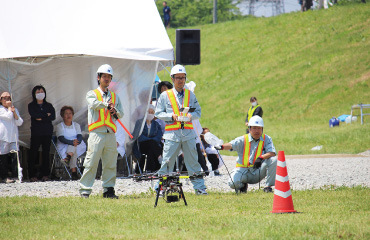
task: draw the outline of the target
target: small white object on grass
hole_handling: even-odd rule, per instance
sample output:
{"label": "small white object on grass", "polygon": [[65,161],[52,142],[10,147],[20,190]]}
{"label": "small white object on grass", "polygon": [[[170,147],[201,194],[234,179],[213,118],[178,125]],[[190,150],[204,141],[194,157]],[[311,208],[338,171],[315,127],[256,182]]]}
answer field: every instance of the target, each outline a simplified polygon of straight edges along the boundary
{"label": "small white object on grass", "polygon": [[313,151],[317,151],[321,150],[323,146],[321,145],[317,146],[316,146],[311,149]]}

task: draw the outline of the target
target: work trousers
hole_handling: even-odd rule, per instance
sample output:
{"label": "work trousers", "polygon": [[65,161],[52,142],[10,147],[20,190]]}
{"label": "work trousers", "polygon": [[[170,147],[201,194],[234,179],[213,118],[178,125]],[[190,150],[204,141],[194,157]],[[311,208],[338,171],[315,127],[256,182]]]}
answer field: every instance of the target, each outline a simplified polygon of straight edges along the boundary
{"label": "work trousers", "polygon": [[[163,155],[163,159],[161,167],[158,173],[161,175],[168,174],[174,167],[176,159],[181,148],[184,154],[184,159],[185,165],[188,171],[188,175],[190,176],[197,172],[201,172],[201,167],[198,161],[198,156],[196,147],[196,143],[195,139],[191,139],[183,142],[177,142],[166,139],[164,144]],[[206,189],[203,178],[199,179],[195,179],[191,180],[194,190],[201,189]]]}
{"label": "work trousers", "polygon": [[38,163],[38,151],[41,145],[42,149],[42,159],[41,172],[41,176],[49,176],[50,172],[50,162],[49,155],[52,136],[51,135],[37,136],[31,135],[30,158],[29,156],[28,162],[28,166],[29,178],[32,178],[36,177],[35,162],[37,161]]}
{"label": "work trousers", "polygon": [[93,185],[95,178],[100,158],[102,161],[102,175],[101,179],[104,192],[106,192],[108,187],[114,187],[116,180],[116,170],[117,158],[118,154],[115,134],[113,133],[90,132],[88,140],[88,149],[84,163],[84,169],[83,174],[80,180],[80,194],[91,194]]}
{"label": "work trousers", "polygon": [[[208,169],[205,158],[200,148],[200,144],[198,143],[196,143],[197,153],[198,157],[198,161],[202,168],[204,172],[208,171]],[[184,159],[182,155],[181,154],[178,158],[179,166],[179,170],[182,171],[187,171],[186,166],[184,166]],[[176,171],[176,165],[174,168],[174,171]]]}
{"label": "work trousers", "polygon": [[266,177],[266,186],[274,186],[275,184],[276,171],[277,161],[277,157],[273,157],[264,160],[260,168],[261,169],[254,169],[253,167],[249,168],[239,168],[239,167],[234,169],[231,174],[231,178],[228,182],[229,186],[233,189],[239,189],[245,186],[246,183],[251,184],[255,184],[259,182]]}

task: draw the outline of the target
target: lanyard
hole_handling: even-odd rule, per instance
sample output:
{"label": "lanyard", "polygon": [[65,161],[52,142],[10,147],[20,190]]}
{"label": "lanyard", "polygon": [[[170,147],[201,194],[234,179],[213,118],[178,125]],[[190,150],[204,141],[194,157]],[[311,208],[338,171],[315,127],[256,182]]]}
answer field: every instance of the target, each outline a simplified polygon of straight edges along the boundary
{"label": "lanyard", "polygon": [[[178,97],[178,93],[175,89],[174,87],[173,89],[172,89],[175,96],[176,101],[178,105],[179,111],[180,111],[182,105],[183,108],[183,104],[181,104],[179,99]],[[183,100],[182,102],[184,103],[185,95],[185,90],[182,91],[184,91]]]}

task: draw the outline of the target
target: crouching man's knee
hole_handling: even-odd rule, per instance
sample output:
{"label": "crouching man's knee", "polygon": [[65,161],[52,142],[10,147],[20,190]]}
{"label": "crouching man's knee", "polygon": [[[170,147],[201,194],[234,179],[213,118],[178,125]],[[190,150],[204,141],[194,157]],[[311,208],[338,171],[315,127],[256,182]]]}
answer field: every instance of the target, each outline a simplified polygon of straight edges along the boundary
{"label": "crouching man's knee", "polygon": [[228,184],[230,187],[230,188],[235,189],[239,189],[244,186],[244,185],[245,184],[240,181],[231,181],[231,179],[229,179]]}

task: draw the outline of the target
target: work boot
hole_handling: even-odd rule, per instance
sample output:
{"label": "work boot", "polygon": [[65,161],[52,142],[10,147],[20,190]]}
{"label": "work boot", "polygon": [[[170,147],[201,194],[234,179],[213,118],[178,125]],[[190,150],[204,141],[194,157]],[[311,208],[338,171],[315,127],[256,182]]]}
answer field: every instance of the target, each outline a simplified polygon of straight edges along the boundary
{"label": "work boot", "polygon": [[105,198],[118,199],[119,197],[115,195],[115,192],[113,187],[108,187],[106,192],[103,193],[103,197]]}
{"label": "work boot", "polygon": [[198,189],[196,190],[195,191],[196,195],[208,195],[208,192],[207,194],[206,189]]}
{"label": "work boot", "polygon": [[264,190],[265,193],[272,193],[272,188],[270,187],[265,187]]}
{"label": "work boot", "polygon": [[241,188],[239,189],[240,193],[247,193],[248,185],[248,183],[244,183],[246,184]]}
{"label": "work boot", "polygon": [[89,194],[85,193],[83,193],[82,195],[81,193],[81,198],[89,198]]}

